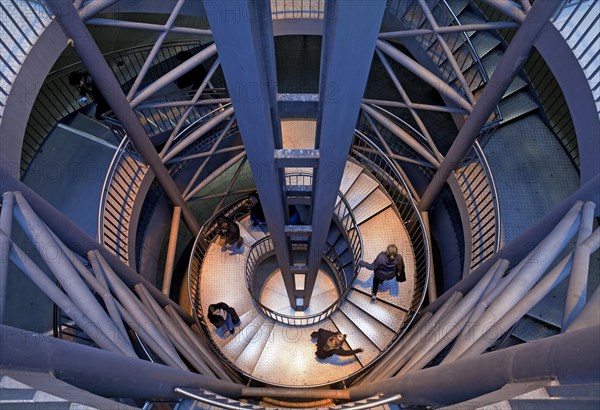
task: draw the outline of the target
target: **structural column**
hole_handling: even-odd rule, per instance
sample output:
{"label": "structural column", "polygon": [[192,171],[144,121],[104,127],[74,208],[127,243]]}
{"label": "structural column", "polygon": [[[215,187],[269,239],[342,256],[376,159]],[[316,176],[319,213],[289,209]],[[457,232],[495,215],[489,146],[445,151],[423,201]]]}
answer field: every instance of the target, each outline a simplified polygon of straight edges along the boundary
{"label": "structural column", "polygon": [[318,165],[315,172],[311,223],[312,229],[309,246],[308,266],[305,284],[304,307],[309,305],[333,213],[337,196],[351,145],[362,99],[366,85],[386,3],[384,0],[359,1],[330,0],[326,2],[323,43],[322,47],[317,122],[316,148],[318,152]]}
{"label": "structural column", "polygon": [[281,270],[291,306],[296,308],[294,293],[295,288],[291,271],[291,259],[285,231],[285,216],[280,173],[276,170],[275,151],[282,149],[280,121],[277,108],[277,99],[274,43],[273,39],[270,2],[261,0],[222,0],[206,3],[207,14],[215,42],[219,51],[219,57],[228,86],[236,117],[257,190],[273,242],[278,263]]}
{"label": "structural column", "polygon": [[128,103],[119,83],[100,51],[91,35],[85,26],[72,3],[61,0],[48,0],[47,3],[67,36],[73,41],[73,45],[81,60],[93,78],[96,85],[123,126],[128,136],[132,141],[140,155],[153,171],[157,179],[174,206],[181,207],[184,221],[195,237],[199,232],[200,228],[191,211],[187,206],[179,190],[162,162],[137,116]]}
{"label": "structural column", "polygon": [[443,188],[449,177],[471,148],[478,136],[481,129],[487,121],[498,103],[529,56],[533,48],[533,43],[543,30],[546,24],[550,24],[549,19],[553,16],[561,2],[537,2],[531,8],[522,24],[510,44],[485,88],[483,93],[475,105],[472,112],[459,132],[447,155],[422,196],[418,208],[422,211],[427,211]]}

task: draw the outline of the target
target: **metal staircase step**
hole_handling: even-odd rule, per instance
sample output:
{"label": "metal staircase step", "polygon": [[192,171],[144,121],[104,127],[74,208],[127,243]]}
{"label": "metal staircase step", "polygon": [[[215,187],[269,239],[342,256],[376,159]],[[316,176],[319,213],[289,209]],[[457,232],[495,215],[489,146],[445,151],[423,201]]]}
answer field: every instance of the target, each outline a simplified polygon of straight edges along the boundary
{"label": "metal staircase step", "polygon": [[489,406],[489,408],[518,409],[533,409],[556,410],[572,409],[583,410],[588,410],[586,409],[594,410],[599,408],[600,402],[598,399],[584,398],[571,398],[567,399],[538,399],[516,400],[510,400],[497,404],[501,407],[496,407],[496,405]]}
{"label": "metal staircase step", "polygon": [[[481,59],[484,68],[488,76],[491,77],[496,69],[498,64],[503,56],[503,52],[497,48],[491,52]],[[508,96],[526,87],[528,84],[527,80],[519,73],[514,79],[509,86],[507,90],[503,96],[503,98]]]}
{"label": "metal staircase step", "polygon": [[535,320],[527,315],[519,321],[512,334],[523,341],[532,342],[544,338],[559,334],[559,330],[553,327],[550,327],[542,323]]}
{"label": "metal staircase step", "polygon": [[346,303],[339,308],[353,323],[355,325],[360,328],[363,333],[381,350],[384,350],[385,348],[395,335],[395,333],[382,323],[376,320],[366,312],[352,304]]}
{"label": "metal staircase step", "polygon": [[528,312],[528,315],[534,318],[540,322],[546,323],[554,327],[559,329],[561,328],[564,314],[564,302],[566,299],[568,288],[568,280],[564,280],[559,284],[550,292]]}
{"label": "metal staircase step", "polygon": [[513,120],[538,109],[539,106],[535,100],[525,91],[521,91],[513,94],[500,102],[499,105],[503,118],[503,123]]}
{"label": "metal staircase step", "polygon": [[[259,238],[255,237],[255,235],[252,231],[254,231],[257,229],[254,227],[252,227],[250,223],[248,224],[251,231],[249,231],[241,224],[239,222],[238,224],[240,232],[240,235],[243,239],[246,246],[250,246],[254,244]],[[249,217],[244,218],[249,220]],[[263,236],[264,238],[264,233]]]}
{"label": "metal staircase step", "polygon": [[579,384],[569,385],[547,386],[545,389],[550,397],[577,397],[581,398],[585,397],[596,398],[600,398],[600,384],[596,383],[591,384]]}
{"label": "metal staircase step", "polygon": [[470,3],[470,1],[468,0],[447,0],[447,3],[454,13],[457,16],[461,14]]}
{"label": "metal staircase step", "polygon": [[406,316],[406,311],[403,310],[394,305],[388,304],[381,301],[371,302],[370,295],[369,295],[357,290],[353,290],[349,294],[347,299],[361,309],[384,324],[389,328],[395,331],[399,330]]}
{"label": "metal staircase step", "polygon": [[251,375],[263,351],[266,344],[270,342],[270,337],[274,327],[274,323],[268,320],[264,320],[260,328],[257,328],[255,333],[251,334],[252,329],[249,328],[250,332],[242,331],[248,341],[246,348],[244,349],[235,362],[238,367],[249,374]]}
{"label": "metal staircase step", "polygon": [[[464,9],[464,10],[460,12],[461,13],[457,15],[459,21],[461,25],[476,24],[485,22],[486,20],[478,14],[474,12],[467,8]],[[473,32],[467,32],[470,33],[475,33]],[[466,3],[469,4],[469,2]]]}
{"label": "metal staircase step", "polygon": [[235,362],[249,344],[256,343],[261,340],[261,334],[260,330],[266,319],[257,312],[255,318],[245,326],[239,328],[232,337],[228,336],[229,341],[220,350],[231,360]]}
{"label": "metal staircase step", "polygon": [[353,210],[355,208],[364,200],[378,187],[378,184],[379,183],[363,172],[354,182],[350,188],[345,195],[348,203]]}
{"label": "metal staircase step", "polygon": [[[237,222],[249,235],[253,237],[255,241],[257,241],[265,237],[267,235],[263,229],[263,225],[252,226],[252,222],[249,215],[247,216]],[[265,231],[267,226],[264,226]]]}
{"label": "metal staircase step", "polygon": [[501,41],[497,36],[487,31],[477,31],[471,38],[471,42],[476,52],[480,59],[481,59],[490,52],[500,45]]}
{"label": "metal staircase step", "polygon": [[354,218],[359,225],[387,208],[391,206],[391,201],[387,195],[380,189],[376,189],[363,201],[353,209]]}
{"label": "metal staircase step", "polygon": [[[216,345],[220,348],[222,348],[235,338],[240,335],[244,328],[254,321],[254,320],[259,314],[256,309],[252,309],[239,316],[241,325],[235,328],[235,335],[230,335],[228,331],[222,327],[223,331],[219,333],[215,333],[212,338]],[[210,326],[213,330],[211,331],[215,332],[214,327]]]}
{"label": "metal staircase step", "polygon": [[365,351],[356,355],[363,366],[370,362],[381,353],[381,351],[362,330],[358,327],[342,312],[338,311],[331,316],[331,319],[335,324],[339,331],[347,336],[346,341],[349,347],[353,349],[361,348]]}
{"label": "metal staircase step", "polygon": [[343,194],[345,195],[352,185],[357,178],[362,174],[363,168],[359,165],[358,165],[351,161],[347,161],[345,167],[344,173],[342,179],[339,190]]}
{"label": "metal staircase step", "polygon": [[331,245],[333,245],[338,239],[342,234],[337,225],[331,223],[327,238],[327,242]]}
{"label": "metal staircase step", "polygon": [[[42,409],[63,410],[71,410],[73,404],[69,402],[54,402],[56,401],[48,402],[11,402],[7,403],[0,401],[0,408],[3,410],[38,410]],[[75,408],[90,410],[94,409],[93,407],[83,406],[79,406]]]}

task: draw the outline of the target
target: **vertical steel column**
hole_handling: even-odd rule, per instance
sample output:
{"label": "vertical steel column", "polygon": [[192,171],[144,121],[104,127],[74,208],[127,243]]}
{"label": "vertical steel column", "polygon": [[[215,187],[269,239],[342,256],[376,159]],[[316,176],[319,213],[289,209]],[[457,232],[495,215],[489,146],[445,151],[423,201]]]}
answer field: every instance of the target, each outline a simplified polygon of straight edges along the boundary
{"label": "vertical steel column", "polygon": [[270,3],[263,0],[219,0],[205,4],[207,14],[215,42],[219,50],[219,56],[235,110],[237,121],[268,227],[275,246],[275,252],[292,307],[296,308],[294,293],[294,283],[291,271],[291,259],[285,232],[285,217],[280,174],[276,170],[274,154],[276,149],[282,149],[280,121],[277,109],[275,59]]}
{"label": "vertical steel column", "polygon": [[480,129],[486,122],[510,84],[527,59],[533,48],[533,43],[542,31],[561,3],[557,2],[540,2],[533,5],[503,56],[483,92],[456,138],[441,165],[421,198],[418,208],[422,211],[428,210],[444,186],[450,175],[469,151],[479,134]]}
{"label": "vertical steel column", "polygon": [[101,53],[94,40],[82,21],[72,3],[61,0],[48,0],[47,4],[55,15],[65,34],[73,40],[73,45],[81,60],[93,78],[96,85],[117,117],[121,122],[129,137],[144,160],[152,169],[157,179],[174,205],[182,208],[183,219],[194,236],[198,235],[200,227],[187,205],[165,166],[163,164],[142,125],[127,101],[118,81]]}
{"label": "vertical steel column", "polygon": [[4,316],[7,292],[8,271],[10,243],[5,238],[11,239],[12,231],[12,226],[14,206],[14,194],[11,192],[7,192],[3,194],[2,210],[0,213],[0,231],[7,235],[0,238],[0,325],[4,320]]}
{"label": "vertical steel column", "polygon": [[352,141],[361,103],[365,88],[386,3],[384,0],[373,0],[366,2],[328,0],[325,4],[325,22],[321,61],[319,92],[319,105],[317,119],[316,148],[319,152],[318,167],[315,172],[312,213],[311,219],[312,231],[309,247],[308,268],[304,289],[304,307],[309,305],[339,189]]}

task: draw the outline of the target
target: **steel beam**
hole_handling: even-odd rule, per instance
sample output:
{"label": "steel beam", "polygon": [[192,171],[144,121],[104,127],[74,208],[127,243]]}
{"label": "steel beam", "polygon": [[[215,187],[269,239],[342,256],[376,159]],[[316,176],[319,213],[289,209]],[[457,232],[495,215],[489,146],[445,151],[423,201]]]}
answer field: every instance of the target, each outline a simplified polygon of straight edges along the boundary
{"label": "steel beam", "polygon": [[3,199],[2,204],[2,212],[0,212],[0,231],[4,232],[7,235],[0,237],[0,324],[4,322],[4,316],[7,292],[8,269],[9,261],[8,252],[9,254],[10,244],[9,240],[12,234],[13,213],[14,207],[14,194],[11,192],[7,192],[2,195]]}
{"label": "steel beam", "polygon": [[359,114],[361,102],[364,92],[386,3],[382,0],[374,0],[367,2],[354,2],[330,0],[325,3],[324,35],[322,48],[319,93],[319,106],[317,116],[316,147],[319,151],[319,166],[315,171],[312,213],[311,219],[312,229],[308,258],[308,268],[304,289],[304,308],[309,305],[340,185],[354,134],[355,126]]}
{"label": "steel beam", "polygon": [[285,220],[284,205],[281,189],[281,178],[275,167],[274,150],[282,148],[280,121],[277,109],[277,97],[274,46],[270,2],[258,0],[246,0],[228,1],[214,1],[221,7],[222,13],[208,13],[208,18],[215,42],[219,48],[219,56],[225,77],[229,87],[238,125],[255,182],[258,194],[275,248],[276,255],[286,287],[291,307],[296,307],[294,295],[294,280],[290,272],[291,258],[285,233]]}
{"label": "steel beam", "polygon": [[351,401],[372,396],[375,393],[393,394],[401,392],[403,396],[403,404],[448,405],[462,402],[497,390],[512,381],[548,378],[557,378],[563,384],[598,383],[598,363],[600,359],[600,327],[592,326],[587,328],[539,340],[534,343],[526,343],[486,354],[476,357],[441,365],[372,383],[358,385],[349,389]]}
{"label": "steel beam", "polygon": [[480,130],[485,124],[513,80],[527,59],[533,48],[533,43],[542,31],[559,6],[561,2],[553,2],[549,4],[545,2],[540,2],[532,6],[525,20],[508,47],[479,99],[458,134],[440,167],[422,196],[418,208],[422,211],[428,210],[445,185],[450,175],[466,155],[479,135]]}
{"label": "steel beam", "polygon": [[458,291],[466,294],[481,278],[489,268],[493,264],[500,258],[504,258],[508,260],[513,264],[524,259],[554,228],[577,201],[593,201],[598,207],[600,204],[600,173],[583,186],[577,191],[567,198],[546,215],[540,219],[524,232],[483,263],[469,275],[443,294],[435,301],[425,308],[420,311],[419,316],[428,311],[435,312],[453,292]]}
{"label": "steel beam", "polygon": [[143,283],[152,292],[154,297],[162,306],[171,305],[187,323],[195,323],[194,319],[177,304],[165,296],[157,289],[140,275],[123,262],[80,228],[40,196],[24,184],[12,176],[9,167],[4,163],[0,168],[0,193],[15,191],[21,192],[35,212],[58,238],[71,250],[83,257],[91,250],[97,250],[127,285],[131,287],[138,283]]}
{"label": "steel beam", "polygon": [[243,385],[219,380],[212,377],[204,376],[135,358],[131,358],[99,349],[45,336],[29,331],[2,325],[0,329],[0,367],[10,369],[26,369],[47,372],[51,369],[54,376],[63,381],[92,393],[108,397],[123,397],[145,399],[158,397],[177,400],[182,397],[173,391],[177,387],[203,388],[231,398],[240,398]]}
{"label": "steel beam", "polygon": [[153,171],[166,194],[173,204],[182,208],[183,219],[194,236],[198,234],[200,227],[191,211],[187,206],[179,190],[158,155],[146,132],[135,113],[129,105],[119,83],[89,32],[82,21],[71,3],[60,0],[48,0],[47,4],[53,12],[66,35],[73,39],[73,45],[81,60],[93,78],[96,85],[123,126],[127,134],[134,144],[138,152]]}

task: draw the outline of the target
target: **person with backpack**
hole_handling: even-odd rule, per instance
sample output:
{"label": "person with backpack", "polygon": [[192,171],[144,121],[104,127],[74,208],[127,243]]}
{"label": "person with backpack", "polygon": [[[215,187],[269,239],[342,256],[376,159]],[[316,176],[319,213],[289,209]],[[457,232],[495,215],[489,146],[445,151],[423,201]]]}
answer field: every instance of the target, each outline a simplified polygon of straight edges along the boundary
{"label": "person with backpack", "polygon": [[234,325],[239,323],[240,321],[239,317],[237,313],[234,308],[230,306],[223,302],[218,302],[218,303],[209,305],[208,310],[208,318],[211,323],[217,328],[218,328],[225,324],[230,334],[234,335]]}
{"label": "person with backpack", "polygon": [[240,235],[240,230],[236,222],[224,216],[220,216],[217,218],[218,230],[220,237],[223,242],[222,249],[222,253],[228,250],[232,250],[232,254],[237,253],[243,253],[243,247],[244,243],[243,239]]}
{"label": "person with backpack", "polygon": [[402,256],[398,254],[398,250],[395,244],[389,244],[385,252],[380,252],[372,263],[368,263],[363,260],[359,261],[359,266],[364,267],[375,272],[374,273],[371,296],[371,301],[375,301],[379,286],[383,281],[391,279],[395,277],[398,282],[404,282],[406,279],[404,262]]}

